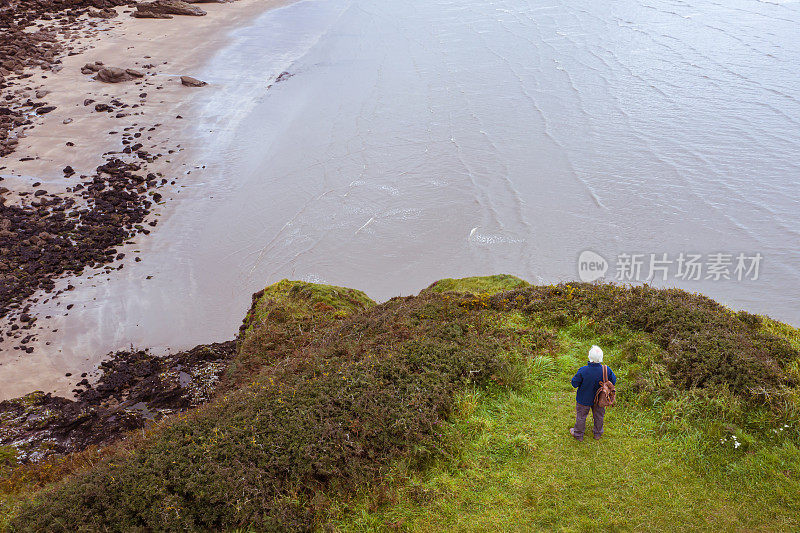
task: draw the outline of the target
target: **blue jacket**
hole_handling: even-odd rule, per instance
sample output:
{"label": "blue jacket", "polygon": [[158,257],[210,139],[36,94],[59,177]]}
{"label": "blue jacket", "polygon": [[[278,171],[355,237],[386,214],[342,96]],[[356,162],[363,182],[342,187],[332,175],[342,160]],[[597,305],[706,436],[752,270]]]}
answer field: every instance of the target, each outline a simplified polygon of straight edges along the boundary
{"label": "blue jacket", "polygon": [[[592,406],[603,375],[602,364],[589,362],[586,366],[581,367],[577,372],[571,381],[573,387],[577,388],[576,397],[577,403],[586,406]],[[607,377],[612,383],[616,384],[616,377],[609,366]]]}

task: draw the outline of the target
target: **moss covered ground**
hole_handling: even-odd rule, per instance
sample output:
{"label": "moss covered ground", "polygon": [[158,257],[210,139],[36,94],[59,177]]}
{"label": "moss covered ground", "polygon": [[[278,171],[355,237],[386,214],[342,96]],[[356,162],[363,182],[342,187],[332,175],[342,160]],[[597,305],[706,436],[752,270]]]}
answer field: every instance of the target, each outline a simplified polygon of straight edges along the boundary
{"label": "moss covered ground", "polygon": [[[7,465],[0,491],[4,528],[14,531],[93,530],[556,530],[580,531],[600,526],[625,530],[796,530],[800,503],[798,330],[765,318],[730,310],[705,297],[676,290],[580,284],[533,286],[509,276],[440,281],[417,296],[393,299],[378,305],[353,289],[284,281],[257,293],[241,330],[237,357],[216,400],[190,414],[175,417],[88,464],[65,468],[62,476],[36,477],[36,466],[27,471],[34,483],[19,482],[20,469]],[[566,434],[574,413],[574,394],[568,381],[593,343],[602,346],[619,379],[619,405],[609,410],[605,438],[577,443]]]}
{"label": "moss covered ground", "polygon": [[498,275],[486,276],[480,276],[456,279],[452,278],[446,278],[433,283],[426,291],[439,293],[455,291],[456,292],[469,292],[475,294],[492,294],[506,290],[511,290],[531,286],[528,282],[514,276],[503,274]]}

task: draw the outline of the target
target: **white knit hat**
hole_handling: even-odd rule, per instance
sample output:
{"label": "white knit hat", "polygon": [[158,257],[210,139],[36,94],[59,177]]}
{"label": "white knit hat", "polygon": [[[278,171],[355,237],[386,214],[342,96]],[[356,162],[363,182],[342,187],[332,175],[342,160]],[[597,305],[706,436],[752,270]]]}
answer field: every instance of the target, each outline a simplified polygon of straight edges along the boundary
{"label": "white knit hat", "polygon": [[603,359],[603,352],[601,348],[595,345],[593,345],[589,351],[588,356],[588,361],[594,363],[602,363]]}

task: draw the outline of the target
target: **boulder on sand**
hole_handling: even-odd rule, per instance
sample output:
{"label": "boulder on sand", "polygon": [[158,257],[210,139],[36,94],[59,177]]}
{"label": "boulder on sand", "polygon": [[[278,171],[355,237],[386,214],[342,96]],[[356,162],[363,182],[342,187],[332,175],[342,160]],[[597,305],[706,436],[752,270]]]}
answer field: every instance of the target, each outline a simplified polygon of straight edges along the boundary
{"label": "boulder on sand", "polygon": [[195,87],[202,87],[208,84],[205,82],[189,76],[181,76],[181,82],[184,86]]}
{"label": "boulder on sand", "polygon": [[138,18],[170,18],[169,15],[177,15],[200,16],[206,15],[206,12],[200,8],[182,0],[154,0],[156,1],[139,3],[136,5],[137,9],[132,15]]}
{"label": "boulder on sand", "polygon": [[124,69],[116,67],[106,67],[99,70],[95,79],[108,83],[116,83],[130,80],[136,78],[140,78],[144,76],[142,72],[132,69]]}
{"label": "boulder on sand", "polygon": [[104,65],[101,61],[97,61],[94,63],[86,63],[81,69],[82,74],[90,74],[94,72],[98,72],[102,69]]}
{"label": "boulder on sand", "polygon": [[101,9],[89,8],[87,13],[89,17],[107,19],[114,18],[119,14],[115,10],[110,8],[106,9]]}

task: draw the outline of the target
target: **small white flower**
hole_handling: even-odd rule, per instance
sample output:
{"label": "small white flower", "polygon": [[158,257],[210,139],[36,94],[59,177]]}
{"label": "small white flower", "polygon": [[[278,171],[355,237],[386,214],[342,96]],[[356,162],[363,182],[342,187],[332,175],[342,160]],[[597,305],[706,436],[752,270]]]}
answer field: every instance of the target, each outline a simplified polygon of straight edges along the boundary
{"label": "small white flower", "polygon": [[740,444],[739,442],[734,442],[734,447],[737,448],[741,445]]}

